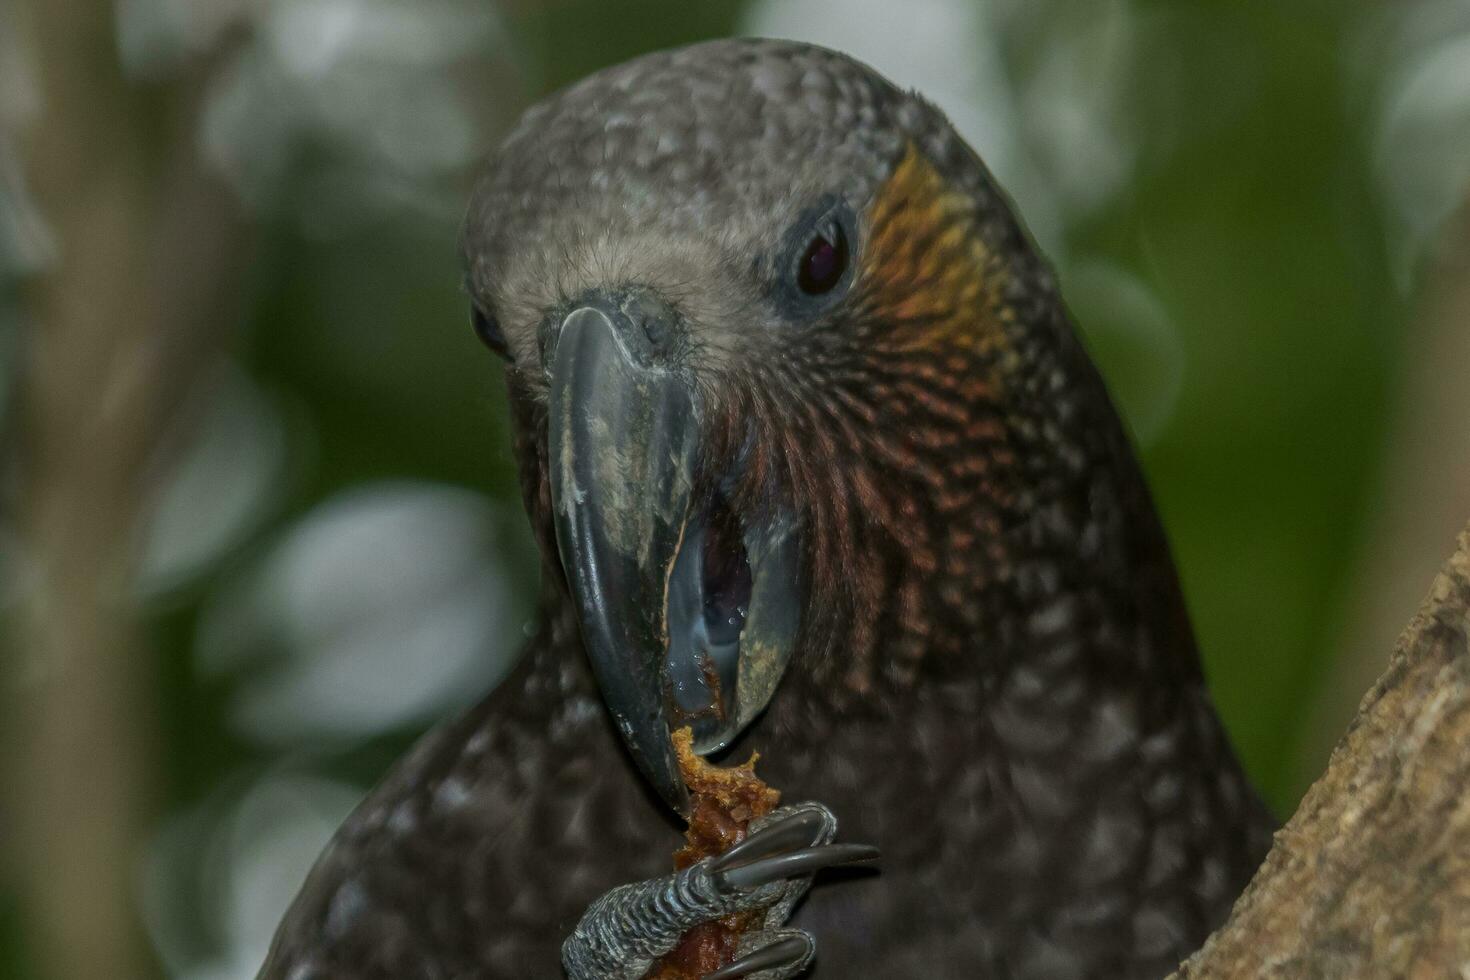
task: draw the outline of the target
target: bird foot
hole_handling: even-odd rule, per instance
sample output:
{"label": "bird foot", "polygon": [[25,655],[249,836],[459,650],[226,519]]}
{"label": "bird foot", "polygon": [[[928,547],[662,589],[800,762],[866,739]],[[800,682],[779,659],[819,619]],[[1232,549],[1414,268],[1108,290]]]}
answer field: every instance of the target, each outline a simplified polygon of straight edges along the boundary
{"label": "bird foot", "polygon": [[739,959],[707,976],[704,980],[786,980],[804,970],[815,957],[816,941],[805,931],[783,928],[794,907],[810,885],[812,875],[821,868],[876,859],[878,849],[864,845],[834,843],[838,821],[821,803],[803,803],[779,809],[752,824],[751,836],[727,852],[700,861],[686,869],[643,882],[616,887],[594,902],[563,946],[563,964],[569,980],[638,980],[695,925],[728,915],[764,910],[761,927],[742,936]]}

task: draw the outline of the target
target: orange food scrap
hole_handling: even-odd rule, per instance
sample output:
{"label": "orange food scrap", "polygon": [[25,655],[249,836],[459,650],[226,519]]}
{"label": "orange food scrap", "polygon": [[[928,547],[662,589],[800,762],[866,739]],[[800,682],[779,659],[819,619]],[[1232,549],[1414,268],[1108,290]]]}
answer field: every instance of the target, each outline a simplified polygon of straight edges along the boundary
{"label": "orange food scrap", "polygon": [[[686,868],[702,859],[728,850],[746,837],[751,822],[770,813],[779,804],[780,793],[763,782],[754,772],[758,754],[742,765],[727,768],[712,765],[693,751],[692,731],[686,727],[672,734],[683,777],[690,791],[691,817],[685,836],[687,843],[674,854],[675,870]],[[742,934],[759,923],[762,911],[728,916],[695,927],[645,975],[645,980],[697,980],[706,974],[735,960]]]}

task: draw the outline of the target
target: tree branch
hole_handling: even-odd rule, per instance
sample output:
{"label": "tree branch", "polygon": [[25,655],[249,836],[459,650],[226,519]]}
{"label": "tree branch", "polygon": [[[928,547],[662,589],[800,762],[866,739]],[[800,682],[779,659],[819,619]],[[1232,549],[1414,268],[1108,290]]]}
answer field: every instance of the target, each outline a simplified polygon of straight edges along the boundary
{"label": "tree branch", "polygon": [[1426,978],[1461,975],[1470,959],[1470,562],[1470,531],[1468,527],[1414,619],[1402,634],[1385,673],[1361,703],[1358,714],[1333,753],[1327,772],[1313,785],[1222,928],[1173,975],[1180,980],[1249,976]]}

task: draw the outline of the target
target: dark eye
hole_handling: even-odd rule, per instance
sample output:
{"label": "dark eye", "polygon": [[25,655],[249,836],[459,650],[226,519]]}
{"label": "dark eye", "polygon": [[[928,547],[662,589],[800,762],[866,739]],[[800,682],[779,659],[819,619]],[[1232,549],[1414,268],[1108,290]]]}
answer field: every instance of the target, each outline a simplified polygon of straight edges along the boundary
{"label": "dark eye", "polygon": [[487,347],[501,357],[508,357],[508,350],[505,339],[497,318],[477,305],[471,305],[471,322],[477,336]]}
{"label": "dark eye", "polygon": [[773,256],[774,262],[759,271],[769,276],[773,298],[784,317],[795,323],[812,323],[839,302],[858,276],[859,264],[854,260],[861,250],[859,227],[851,207],[840,196],[828,195],[814,201],[795,218],[782,235]]}
{"label": "dark eye", "polygon": [[849,252],[847,240],[840,223],[833,220],[815,234],[807,246],[797,272],[797,282],[800,289],[808,295],[820,295],[830,291],[841,282],[848,265]]}

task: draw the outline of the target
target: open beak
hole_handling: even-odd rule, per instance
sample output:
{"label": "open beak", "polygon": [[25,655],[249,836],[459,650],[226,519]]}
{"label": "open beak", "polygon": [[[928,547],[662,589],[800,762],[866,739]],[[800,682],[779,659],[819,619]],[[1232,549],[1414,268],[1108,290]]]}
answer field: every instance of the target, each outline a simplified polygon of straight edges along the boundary
{"label": "open beak", "polygon": [[694,488],[703,421],[700,400],[678,361],[679,335],[671,313],[660,305],[634,307],[598,296],[562,320],[551,359],[548,423],[550,485],[557,542],[593,670],[608,708],[638,767],[665,801],[686,817],[690,802],[670,736],[671,728],[692,727],[696,752],[711,752],[728,743],[766,705],[790,657],[797,619],[795,534],[779,515],[748,523],[725,506],[718,488],[697,495]]}

